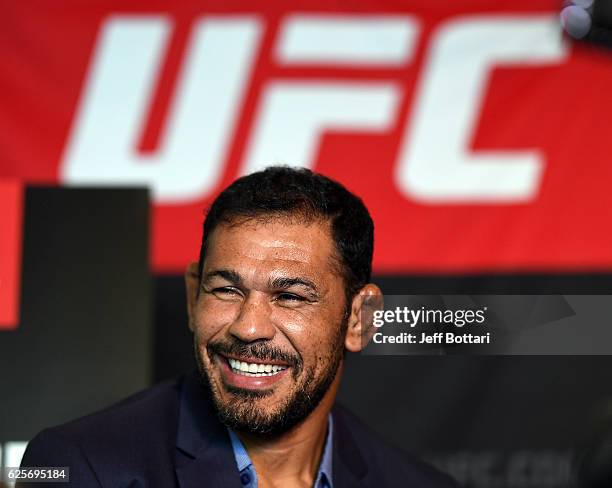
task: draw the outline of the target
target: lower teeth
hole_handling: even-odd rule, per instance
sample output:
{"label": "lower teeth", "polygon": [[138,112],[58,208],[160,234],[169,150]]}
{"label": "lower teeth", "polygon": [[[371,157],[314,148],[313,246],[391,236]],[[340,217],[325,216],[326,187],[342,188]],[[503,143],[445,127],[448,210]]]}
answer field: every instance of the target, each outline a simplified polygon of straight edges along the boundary
{"label": "lower teeth", "polygon": [[272,376],[273,376],[281,372],[282,370],[274,372],[266,373],[267,372],[257,373],[251,373],[240,370],[237,370],[233,368],[231,368],[232,372],[236,374],[247,376],[255,377]]}

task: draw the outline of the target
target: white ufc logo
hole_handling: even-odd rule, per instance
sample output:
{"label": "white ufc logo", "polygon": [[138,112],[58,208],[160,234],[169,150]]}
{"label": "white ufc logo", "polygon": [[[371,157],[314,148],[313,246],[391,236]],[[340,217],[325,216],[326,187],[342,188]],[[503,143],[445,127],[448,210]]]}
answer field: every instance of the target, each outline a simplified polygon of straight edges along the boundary
{"label": "white ufc logo", "polygon": [[[183,204],[207,197],[219,183],[243,108],[254,65],[261,54],[260,43],[266,25],[258,16],[204,16],[194,24],[158,150],[152,155],[139,154],[136,147],[151,102],[173,26],[170,18],[162,16],[111,16],[102,27],[60,170],[61,181],[68,184],[149,185],[157,203]],[[536,149],[520,151],[471,152],[467,144],[479,120],[480,106],[491,69],[499,65],[537,65],[563,62],[567,54],[554,15],[460,17],[443,23],[434,34],[428,49],[411,115],[399,146],[395,176],[397,187],[409,198],[424,203],[471,202],[513,203],[530,200],[537,194],[545,160]],[[257,108],[240,171],[247,174],[273,162],[313,166],[322,134],[328,130],[385,132],[398,123],[397,112],[404,88],[396,81],[317,80],[268,80],[257,100]],[[284,19],[272,55],[281,66],[301,65],[324,66],[408,67],[412,62],[420,31],[418,18],[408,15],[294,15]]]}

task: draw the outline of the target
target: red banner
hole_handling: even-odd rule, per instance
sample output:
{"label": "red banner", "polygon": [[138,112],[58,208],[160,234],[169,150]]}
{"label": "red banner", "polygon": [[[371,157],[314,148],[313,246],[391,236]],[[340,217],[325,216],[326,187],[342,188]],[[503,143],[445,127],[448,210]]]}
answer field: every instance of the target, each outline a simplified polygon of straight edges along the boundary
{"label": "red banner", "polygon": [[611,271],[612,263],[610,219],[612,168],[609,159],[607,114],[612,113],[612,53],[570,44],[562,38],[558,20],[560,2],[551,0],[475,1],[363,1],[346,6],[321,0],[305,2],[185,1],[170,8],[166,2],[145,1],[47,2],[9,2],[0,21],[1,109],[0,116],[0,176],[68,185],[149,186],[153,194],[152,263],[156,272],[179,272],[198,255],[203,210],[217,193],[236,177],[272,163],[305,165],[339,180],[364,198],[376,222],[375,270],[387,273],[434,273],[522,271]]}
{"label": "red banner", "polygon": [[0,180],[0,207],[2,214],[0,221],[0,330],[17,328],[19,321],[20,286],[21,280],[22,228],[23,198],[21,185],[15,182]]}

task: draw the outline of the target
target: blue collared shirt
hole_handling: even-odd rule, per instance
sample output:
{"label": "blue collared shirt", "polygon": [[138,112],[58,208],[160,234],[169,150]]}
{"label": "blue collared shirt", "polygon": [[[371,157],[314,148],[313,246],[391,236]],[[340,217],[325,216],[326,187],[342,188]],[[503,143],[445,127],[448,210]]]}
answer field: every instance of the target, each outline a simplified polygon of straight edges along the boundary
{"label": "blue collared shirt", "polygon": [[[230,429],[228,429],[236,462],[243,488],[257,488],[258,481],[254,466],[243,444],[236,434]],[[328,430],[320,465],[313,488],[333,488],[332,479],[333,423],[331,413],[328,418]]]}

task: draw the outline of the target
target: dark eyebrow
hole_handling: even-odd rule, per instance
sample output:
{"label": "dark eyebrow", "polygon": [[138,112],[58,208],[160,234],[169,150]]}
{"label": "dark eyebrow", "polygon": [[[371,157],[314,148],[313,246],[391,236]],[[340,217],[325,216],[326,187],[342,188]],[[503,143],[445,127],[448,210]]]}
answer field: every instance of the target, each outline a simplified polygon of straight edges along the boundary
{"label": "dark eyebrow", "polygon": [[238,285],[242,284],[242,279],[240,275],[236,272],[232,270],[222,269],[218,270],[212,271],[205,274],[202,279],[202,283],[204,283],[215,277],[219,277],[224,279],[234,284]]}
{"label": "dark eyebrow", "polygon": [[318,292],[316,285],[311,281],[305,278],[301,278],[297,277],[293,278],[289,277],[277,277],[269,281],[269,288],[276,289],[286,289],[296,285],[302,286],[311,289],[314,293]]}

